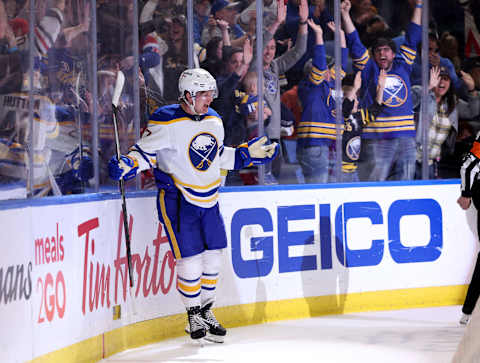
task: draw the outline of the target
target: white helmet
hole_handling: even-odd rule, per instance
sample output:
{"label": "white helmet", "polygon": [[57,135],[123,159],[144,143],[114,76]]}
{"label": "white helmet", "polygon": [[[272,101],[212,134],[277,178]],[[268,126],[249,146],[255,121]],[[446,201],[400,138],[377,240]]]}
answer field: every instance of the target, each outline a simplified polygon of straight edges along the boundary
{"label": "white helmet", "polygon": [[[212,75],[207,71],[201,68],[194,68],[192,69],[188,69],[182,72],[180,76],[178,85],[179,89],[180,96],[179,98],[185,102],[185,103],[193,113],[193,114],[197,114],[195,110],[195,100],[197,92],[206,91],[213,91],[213,98],[217,98],[217,88],[216,81]],[[189,92],[193,100],[193,105],[188,103],[185,97],[185,92]]]}

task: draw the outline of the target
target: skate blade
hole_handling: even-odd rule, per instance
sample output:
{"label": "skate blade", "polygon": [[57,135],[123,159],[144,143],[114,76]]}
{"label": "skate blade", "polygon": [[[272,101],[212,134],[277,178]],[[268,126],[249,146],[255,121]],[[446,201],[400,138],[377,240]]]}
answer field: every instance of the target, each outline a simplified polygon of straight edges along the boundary
{"label": "skate blade", "polygon": [[191,339],[191,340],[195,346],[203,348],[206,344],[209,344],[205,341],[205,337],[197,339]]}
{"label": "skate blade", "polygon": [[203,338],[207,341],[215,343],[224,343],[224,336],[212,335],[214,334],[207,333],[207,335]]}

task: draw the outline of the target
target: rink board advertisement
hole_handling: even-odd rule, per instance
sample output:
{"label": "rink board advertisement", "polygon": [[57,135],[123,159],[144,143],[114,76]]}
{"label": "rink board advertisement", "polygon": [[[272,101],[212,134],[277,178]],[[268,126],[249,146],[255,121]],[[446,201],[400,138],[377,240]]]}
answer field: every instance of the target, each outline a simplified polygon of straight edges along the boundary
{"label": "rink board advertisement", "polygon": [[[341,296],[389,291],[465,285],[470,276],[477,250],[474,209],[464,212],[455,204],[459,191],[458,181],[429,184],[381,184],[377,186],[299,186],[240,189],[226,187],[219,198],[229,243],[224,255],[225,262],[218,288],[217,307],[236,307],[279,301],[311,301],[314,297]],[[106,356],[105,343],[110,337],[106,333],[137,324],[184,314],[184,309],[176,291],[175,264],[163,227],[157,220],[154,193],[137,193],[127,199],[132,248],[134,288],[128,291],[127,266],[120,200],[117,195],[100,194],[93,197],[53,199],[49,203],[34,201],[6,203],[0,211],[3,251],[0,255],[0,316],[3,327],[0,332],[0,361],[25,362],[94,338],[92,358]]]}

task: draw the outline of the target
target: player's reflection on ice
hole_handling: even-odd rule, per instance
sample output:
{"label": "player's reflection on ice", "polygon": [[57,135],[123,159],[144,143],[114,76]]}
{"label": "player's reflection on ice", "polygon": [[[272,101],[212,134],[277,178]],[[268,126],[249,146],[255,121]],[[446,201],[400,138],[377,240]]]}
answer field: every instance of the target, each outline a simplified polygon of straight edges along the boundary
{"label": "player's reflection on ice", "polygon": [[446,363],[451,361],[465,328],[457,323],[461,314],[460,306],[444,307],[360,313],[319,317],[308,319],[284,321],[229,329],[224,344],[205,343],[202,347],[192,342],[187,336],[163,341],[153,345],[142,347],[117,354],[102,361],[106,363],[119,362],[224,362],[292,362],[296,363],[313,362],[324,362],[341,363],[345,362],[434,363]]}

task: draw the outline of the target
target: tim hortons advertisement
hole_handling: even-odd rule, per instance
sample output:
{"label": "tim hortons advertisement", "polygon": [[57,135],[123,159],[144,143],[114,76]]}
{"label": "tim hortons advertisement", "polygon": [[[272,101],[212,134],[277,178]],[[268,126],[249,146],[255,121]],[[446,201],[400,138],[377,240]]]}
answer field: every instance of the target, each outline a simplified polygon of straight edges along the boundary
{"label": "tim hortons advertisement", "polygon": [[[2,245],[5,249],[0,258],[0,315],[4,329],[0,330],[0,361],[23,362],[121,326],[183,311],[180,301],[175,290],[175,263],[162,227],[156,220],[153,198],[136,198],[129,201],[129,226],[132,239],[132,253],[134,288],[129,291],[126,253],[121,208],[118,200],[4,210],[0,211],[2,223]],[[120,319],[112,319],[112,310],[120,305]]]}

